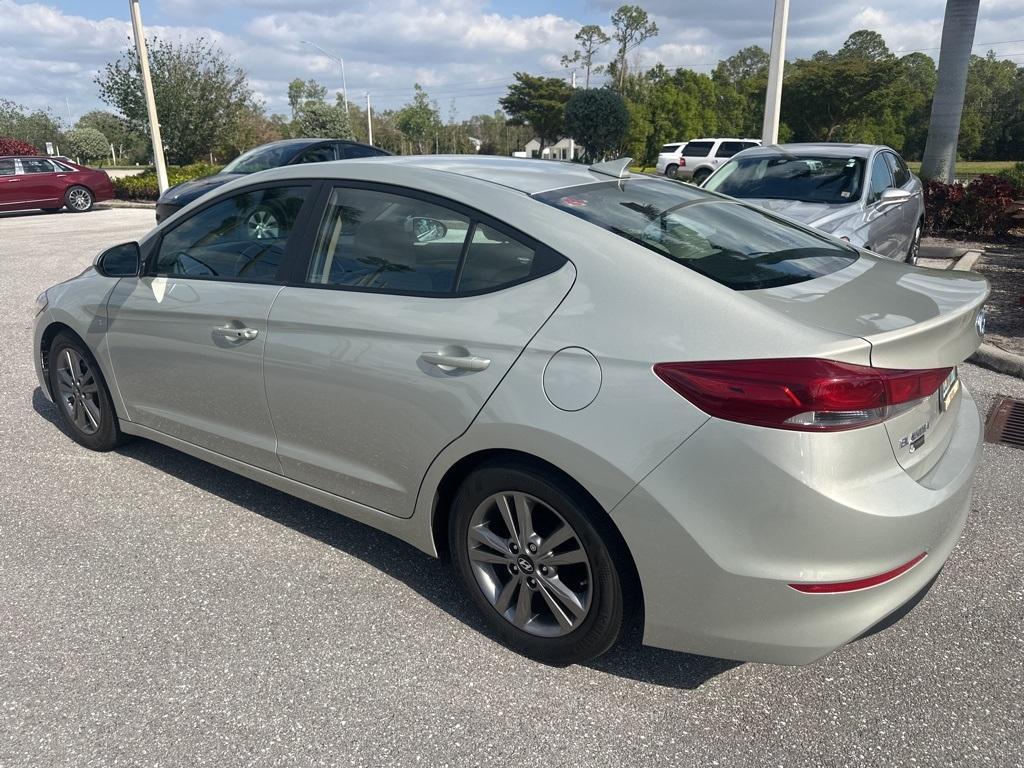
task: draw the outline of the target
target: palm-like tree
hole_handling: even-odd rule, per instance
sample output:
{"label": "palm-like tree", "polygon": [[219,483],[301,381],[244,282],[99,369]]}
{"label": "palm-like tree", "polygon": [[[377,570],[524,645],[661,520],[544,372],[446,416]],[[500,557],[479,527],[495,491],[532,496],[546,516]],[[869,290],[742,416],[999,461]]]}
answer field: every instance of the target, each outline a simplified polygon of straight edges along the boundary
{"label": "palm-like tree", "polygon": [[928,135],[921,168],[922,177],[951,183],[954,179],[958,138],[967,77],[976,26],[980,0],[947,0],[943,26],[936,91],[933,102]]}

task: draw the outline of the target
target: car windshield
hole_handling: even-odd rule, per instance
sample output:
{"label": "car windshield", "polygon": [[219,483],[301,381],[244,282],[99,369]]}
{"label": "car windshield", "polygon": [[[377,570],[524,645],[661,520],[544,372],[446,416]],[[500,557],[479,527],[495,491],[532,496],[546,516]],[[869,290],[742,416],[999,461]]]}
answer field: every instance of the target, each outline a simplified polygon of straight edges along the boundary
{"label": "car windshield", "polygon": [[292,154],[292,147],[285,145],[258,147],[241,155],[223,168],[221,173],[248,174],[285,165],[289,160]]}
{"label": "car windshield", "polygon": [[856,250],[762,212],[677,182],[654,179],[631,179],[596,183],[539,193],[534,198],[610,231],[735,290],[763,289],[798,283],[838,271],[858,259]]}
{"label": "car windshield", "polygon": [[864,159],[857,157],[827,157],[786,153],[782,154],[742,156],[732,159],[707,181],[705,188],[733,197],[751,199],[779,199],[828,204],[847,204],[860,200],[863,183]]}

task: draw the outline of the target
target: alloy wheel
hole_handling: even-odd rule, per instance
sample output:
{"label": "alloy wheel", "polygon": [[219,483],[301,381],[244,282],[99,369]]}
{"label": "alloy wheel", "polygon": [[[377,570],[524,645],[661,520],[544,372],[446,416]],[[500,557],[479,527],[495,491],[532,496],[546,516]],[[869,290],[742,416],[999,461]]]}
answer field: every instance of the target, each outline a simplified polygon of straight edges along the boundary
{"label": "alloy wheel", "polygon": [[92,199],[90,194],[87,190],[80,188],[73,188],[68,195],[68,205],[76,211],[87,211],[91,205]]}
{"label": "alloy wheel", "polygon": [[593,585],[590,560],[577,533],[561,515],[543,501],[529,494],[516,491],[504,491],[489,496],[473,511],[468,530],[468,558],[477,584],[493,608],[507,621],[522,631],[541,637],[563,636],[578,628],[586,618],[593,602]]}
{"label": "alloy wheel", "polygon": [[89,435],[95,434],[101,427],[101,408],[99,386],[95,373],[85,358],[72,348],[66,348],[60,352],[57,363],[56,376],[60,402],[69,418],[82,433]]}
{"label": "alloy wheel", "polygon": [[280,227],[277,219],[272,212],[264,209],[260,209],[253,212],[249,217],[247,221],[247,228],[250,239],[275,239],[279,237],[280,233]]}

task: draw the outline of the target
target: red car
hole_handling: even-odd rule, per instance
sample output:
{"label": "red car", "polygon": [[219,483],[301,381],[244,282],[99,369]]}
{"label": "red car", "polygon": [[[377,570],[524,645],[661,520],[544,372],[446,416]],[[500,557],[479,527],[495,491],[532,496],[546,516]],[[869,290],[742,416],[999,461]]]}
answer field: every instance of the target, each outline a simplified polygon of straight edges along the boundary
{"label": "red car", "polygon": [[50,212],[57,212],[66,206],[71,212],[82,212],[90,210],[95,202],[112,199],[114,195],[113,185],[106,172],[78,165],[64,158],[59,159],[35,156],[2,156],[0,160],[0,211],[40,209]]}

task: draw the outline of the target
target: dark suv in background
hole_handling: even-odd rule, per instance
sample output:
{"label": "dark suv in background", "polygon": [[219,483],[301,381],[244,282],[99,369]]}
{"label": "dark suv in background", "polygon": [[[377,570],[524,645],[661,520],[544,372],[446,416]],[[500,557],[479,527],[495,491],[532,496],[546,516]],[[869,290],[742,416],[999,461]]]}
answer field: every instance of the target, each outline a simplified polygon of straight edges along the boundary
{"label": "dark suv in background", "polygon": [[161,195],[156,205],[156,219],[158,223],[162,221],[207,192],[242,176],[271,168],[295,164],[331,161],[387,155],[392,154],[385,150],[353,141],[330,139],[298,138],[277,141],[262,145],[242,154],[214,175],[185,182],[170,188]]}

